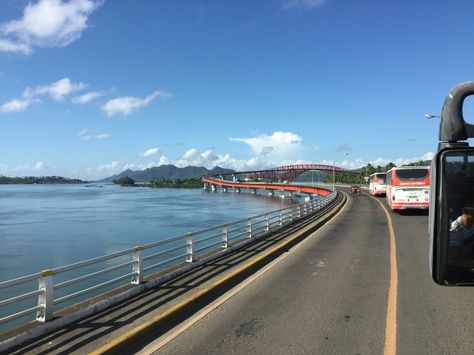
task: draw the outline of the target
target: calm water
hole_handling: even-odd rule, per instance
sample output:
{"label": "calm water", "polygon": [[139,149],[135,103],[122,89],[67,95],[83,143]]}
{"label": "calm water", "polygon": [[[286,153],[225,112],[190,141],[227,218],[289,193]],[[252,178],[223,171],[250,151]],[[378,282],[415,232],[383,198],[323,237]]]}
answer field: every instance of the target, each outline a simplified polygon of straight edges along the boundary
{"label": "calm water", "polygon": [[205,192],[200,189],[168,189],[126,188],[114,185],[87,187],[83,185],[0,185],[0,259],[1,281],[68,264],[178,235],[189,231],[196,230],[277,209],[292,202],[288,200],[257,195],[226,193],[213,193]]}

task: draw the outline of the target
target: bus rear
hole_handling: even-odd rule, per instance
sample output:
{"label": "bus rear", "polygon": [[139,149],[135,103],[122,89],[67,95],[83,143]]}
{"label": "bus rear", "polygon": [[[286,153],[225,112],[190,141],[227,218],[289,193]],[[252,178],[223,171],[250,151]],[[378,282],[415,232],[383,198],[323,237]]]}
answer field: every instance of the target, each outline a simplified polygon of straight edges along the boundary
{"label": "bus rear", "polygon": [[430,173],[430,168],[423,166],[415,166],[413,167],[407,167],[393,168],[387,172],[386,181],[387,186],[386,195],[387,202],[392,210],[417,209],[428,209],[429,205]]}
{"label": "bus rear", "polygon": [[369,190],[370,194],[375,196],[379,195],[383,195],[386,194],[386,173],[375,173],[370,175],[369,180]]}

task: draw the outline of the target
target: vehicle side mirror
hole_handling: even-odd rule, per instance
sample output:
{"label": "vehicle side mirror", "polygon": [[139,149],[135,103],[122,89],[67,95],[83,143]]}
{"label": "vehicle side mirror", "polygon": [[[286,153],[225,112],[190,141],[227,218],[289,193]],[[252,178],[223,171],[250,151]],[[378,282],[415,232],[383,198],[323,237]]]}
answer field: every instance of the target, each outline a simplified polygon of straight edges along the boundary
{"label": "vehicle side mirror", "polygon": [[454,286],[469,285],[474,286],[474,148],[469,147],[467,138],[474,138],[474,126],[465,122],[463,116],[463,106],[465,98],[474,94],[474,81],[460,84],[453,88],[447,96],[443,107],[440,126],[438,151],[433,158],[431,168],[431,185],[429,217],[430,251],[430,267],[434,281],[441,285],[450,285]]}
{"label": "vehicle side mirror", "polygon": [[440,285],[474,285],[474,148],[467,147],[465,148],[451,148],[440,150],[435,156],[432,162],[432,170],[430,212],[431,263],[433,279]]}

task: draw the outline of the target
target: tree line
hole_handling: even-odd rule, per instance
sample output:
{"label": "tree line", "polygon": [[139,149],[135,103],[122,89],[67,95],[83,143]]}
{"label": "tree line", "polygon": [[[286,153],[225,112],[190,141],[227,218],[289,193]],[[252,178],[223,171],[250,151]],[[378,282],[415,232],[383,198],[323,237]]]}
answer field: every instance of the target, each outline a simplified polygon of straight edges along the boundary
{"label": "tree line", "polygon": [[154,188],[198,188],[202,187],[202,183],[200,179],[193,178],[185,179],[179,179],[173,180],[169,179],[165,179],[150,181],[144,184],[136,184],[135,180],[127,176],[118,179],[114,179],[113,182],[114,184],[118,184],[122,186],[138,186]]}
{"label": "tree line", "polygon": [[[358,171],[351,171],[336,173],[334,179],[336,184],[356,184],[360,185],[366,183],[365,177],[369,177],[371,174],[379,172],[386,172],[396,166],[393,162],[389,162],[386,166],[377,165],[379,166],[374,166],[370,163],[363,167]],[[403,165],[406,166],[430,166],[431,161],[428,160],[424,161],[420,161],[415,162]],[[330,174],[325,177],[324,182],[327,183],[333,183],[333,176]]]}
{"label": "tree line", "polygon": [[9,177],[0,175],[0,184],[81,184],[86,182],[79,179],[73,179],[57,176],[47,176],[37,177],[33,176],[21,177]]}

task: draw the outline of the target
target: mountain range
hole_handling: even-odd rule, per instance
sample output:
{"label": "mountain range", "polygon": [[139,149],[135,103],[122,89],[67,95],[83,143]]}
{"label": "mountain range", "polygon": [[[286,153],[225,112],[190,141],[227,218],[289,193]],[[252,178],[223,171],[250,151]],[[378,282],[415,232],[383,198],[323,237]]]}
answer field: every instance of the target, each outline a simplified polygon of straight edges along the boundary
{"label": "mountain range", "polygon": [[217,166],[210,170],[204,167],[189,166],[182,168],[169,164],[170,165],[163,165],[142,170],[138,170],[134,171],[129,169],[115,175],[99,180],[102,182],[112,182],[113,180],[128,176],[134,180],[140,182],[163,180],[173,180],[194,178],[198,179],[205,176],[216,174],[221,174],[234,173],[236,170],[222,168]]}

